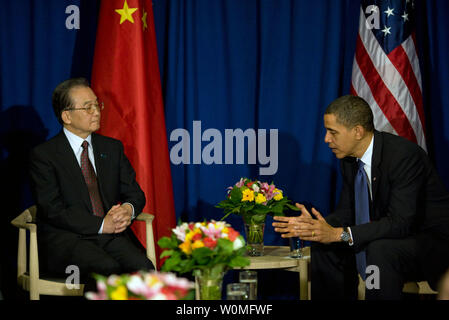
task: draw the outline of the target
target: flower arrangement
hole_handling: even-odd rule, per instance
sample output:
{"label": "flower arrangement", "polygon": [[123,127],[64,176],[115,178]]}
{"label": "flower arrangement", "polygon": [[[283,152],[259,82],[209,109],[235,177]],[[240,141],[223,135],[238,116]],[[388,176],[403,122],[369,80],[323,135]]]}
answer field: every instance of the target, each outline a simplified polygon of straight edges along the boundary
{"label": "flower arrangement", "polygon": [[221,280],[224,274],[229,268],[240,267],[244,267],[250,264],[250,260],[244,257],[245,249],[245,242],[243,237],[227,223],[223,221],[215,221],[213,220],[209,222],[181,223],[172,231],[171,237],[163,237],[158,241],[158,245],[164,249],[160,257],[163,258],[168,257],[164,262],[162,266],[162,271],[172,271],[182,273],[193,272],[193,275],[207,280],[206,282],[210,283],[215,282],[214,285],[204,286],[201,292],[202,299],[221,299]]}
{"label": "flower arrangement", "polygon": [[152,271],[154,272],[137,272],[132,274],[114,275],[107,277],[96,274],[94,276],[97,281],[97,286],[98,292],[87,292],[85,295],[87,299],[92,300],[192,300],[194,296],[193,290],[194,284],[186,279],[177,277],[172,273],[163,273]]}
{"label": "flower arrangement", "polygon": [[203,269],[212,267],[216,265],[222,265],[229,268],[238,267],[243,267],[249,264],[249,260],[243,257],[245,242],[242,236],[228,224],[223,221],[216,222],[213,220],[209,222],[195,223],[182,223],[172,230],[172,237],[163,237],[158,241],[158,245],[165,250],[160,257],[169,257],[164,263],[162,267],[162,271],[173,271],[181,273],[191,272],[195,269]]}
{"label": "flower arrangement", "polygon": [[228,194],[226,199],[218,203],[216,207],[224,209],[225,216],[220,220],[223,220],[232,213],[237,214],[242,216],[245,223],[252,224],[264,223],[267,214],[274,215],[283,215],[286,208],[296,211],[300,210],[293,205],[289,199],[283,195],[283,191],[277,188],[273,183],[269,184],[265,182],[261,182],[257,180],[251,180],[247,178],[242,178],[234,186],[228,187]]}

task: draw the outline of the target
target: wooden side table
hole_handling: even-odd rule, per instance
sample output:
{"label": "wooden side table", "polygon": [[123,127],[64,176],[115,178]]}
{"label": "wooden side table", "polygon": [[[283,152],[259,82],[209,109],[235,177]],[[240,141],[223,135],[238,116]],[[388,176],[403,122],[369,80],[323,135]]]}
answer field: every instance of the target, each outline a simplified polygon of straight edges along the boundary
{"label": "wooden side table", "polygon": [[289,257],[290,248],[287,246],[264,246],[264,256],[256,257],[249,257],[251,264],[244,269],[283,269],[290,271],[299,272],[300,298],[302,300],[309,300],[310,294],[309,295],[310,285],[308,265],[310,262],[310,247],[305,247],[303,250],[303,258],[296,259]]}

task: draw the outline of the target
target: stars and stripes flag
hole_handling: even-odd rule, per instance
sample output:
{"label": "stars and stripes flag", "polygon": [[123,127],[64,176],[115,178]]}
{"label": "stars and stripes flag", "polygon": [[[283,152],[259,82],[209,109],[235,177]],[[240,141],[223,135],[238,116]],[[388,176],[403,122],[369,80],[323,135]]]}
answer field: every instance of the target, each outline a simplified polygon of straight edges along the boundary
{"label": "stars and stripes flag", "polygon": [[359,27],[352,73],[351,93],[365,99],[370,105],[373,111],[375,128],[380,131],[387,131],[404,137],[418,144],[426,151],[425,128],[425,123],[422,94],[422,86],[414,25],[414,13],[415,5],[413,0],[362,0],[361,5]]}

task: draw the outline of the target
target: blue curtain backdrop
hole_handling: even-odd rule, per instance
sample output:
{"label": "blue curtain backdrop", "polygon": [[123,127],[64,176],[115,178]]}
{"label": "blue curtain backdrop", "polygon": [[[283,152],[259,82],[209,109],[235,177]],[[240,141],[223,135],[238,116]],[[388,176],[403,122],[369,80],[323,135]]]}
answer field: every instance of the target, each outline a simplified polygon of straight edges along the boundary
{"label": "blue curtain backdrop", "polygon": [[[171,165],[177,218],[185,220],[220,219],[223,212],[213,206],[226,197],[226,188],[245,176],[277,183],[289,198],[315,207],[325,215],[333,209],[338,198],[340,182],[338,162],[325,144],[322,117],[325,107],[336,97],[348,93],[359,17],[359,0],[305,0],[190,0],[182,1],[154,0],[153,5],[168,137],[177,128],[186,129],[190,133],[191,164]],[[99,2],[86,0],[1,0],[0,21],[0,159],[2,183],[0,196],[3,207],[0,224],[0,242],[10,244],[1,246],[2,266],[2,287],[14,284],[16,231],[8,224],[13,217],[32,204],[27,177],[27,155],[31,147],[55,135],[60,129],[51,109],[51,94],[57,84],[71,76],[84,76],[90,79]],[[449,154],[449,21],[449,1],[416,1],[418,17],[417,35],[423,82],[429,152],[445,184],[449,187],[449,167],[445,164]],[[193,121],[201,121],[201,130],[216,129],[222,136],[222,162],[225,162],[225,129],[255,129],[278,130],[278,169],[275,175],[259,176],[260,164],[250,165],[246,153],[244,164],[236,164],[235,151],[233,164],[193,164]],[[80,30],[66,29],[66,7],[75,4],[80,8]],[[266,244],[287,244],[273,232],[268,218]],[[228,221],[243,233],[241,220],[232,216]],[[175,146],[178,141],[169,141],[169,148]],[[208,145],[209,141],[202,141],[202,149]],[[274,142],[268,141],[267,153]],[[2,289],[4,297],[11,294]]]}
{"label": "blue curtain backdrop", "polygon": [[[358,23],[359,3],[354,1],[208,1],[189,1],[154,2],[155,17],[168,129],[185,128],[192,134],[193,120],[200,120],[203,131],[209,128],[219,129],[224,139],[225,129],[278,129],[278,169],[275,175],[259,177],[262,181],[274,182],[282,188],[289,197],[297,201],[308,201],[324,213],[329,211],[335,202],[335,185],[338,178],[337,165],[323,140],[324,136],[322,115],[327,104],[341,94],[349,91],[351,69]],[[249,165],[247,157],[244,165],[228,164],[214,165],[172,165],[176,211],[183,219],[221,218],[224,213],[213,206],[226,197],[226,187],[231,186],[243,176],[257,178],[259,173],[259,165]],[[282,243],[280,237],[275,235],[269,222],[265,239],[267,243]],[[229,221],[237,227],[243,226],[239,218],[230,217]],[[169,147],[174,146],[176,142],[170,142]],[[210,142],[202,142],[203,148]]]}

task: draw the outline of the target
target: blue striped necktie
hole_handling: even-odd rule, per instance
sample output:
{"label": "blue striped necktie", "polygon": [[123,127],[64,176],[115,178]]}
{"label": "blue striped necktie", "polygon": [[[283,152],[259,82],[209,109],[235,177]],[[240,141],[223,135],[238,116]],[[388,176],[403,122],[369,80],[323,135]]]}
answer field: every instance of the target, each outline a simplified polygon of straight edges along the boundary
{"label": "blue striped necktie", "polygon": [[[369,215],[369,200],[368,185],[366,173],[364,169],[364,164],[360,159],[358,162],[358,171],[356,175],[354,184],[355,192],[355,217],[356,225],[364,224],[370,222]],[[364,250],[356,254],[357,269],[363,280],[367,279],[366,278],[366,255]]]}

